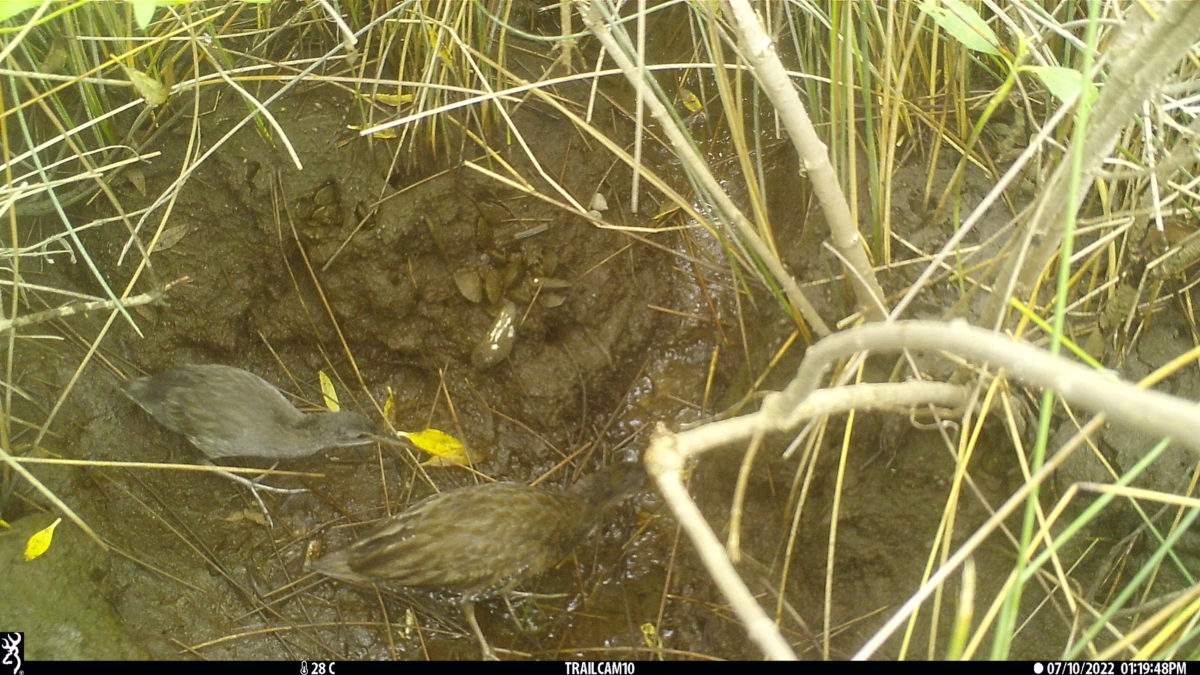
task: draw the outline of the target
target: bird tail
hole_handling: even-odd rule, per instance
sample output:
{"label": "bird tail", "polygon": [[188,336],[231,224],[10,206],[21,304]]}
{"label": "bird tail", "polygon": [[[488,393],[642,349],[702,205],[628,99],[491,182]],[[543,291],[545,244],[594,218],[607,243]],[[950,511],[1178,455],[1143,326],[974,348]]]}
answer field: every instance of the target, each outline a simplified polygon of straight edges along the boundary
{"label": "bird tail", "polygon": [[349,564],[349,557],[346,550],[334,552],[314,560],[306,560],[304,566],[304,572],[316,572],[340,580],[355,583],[364,583],[372,580],[362,575],[351,568]]}

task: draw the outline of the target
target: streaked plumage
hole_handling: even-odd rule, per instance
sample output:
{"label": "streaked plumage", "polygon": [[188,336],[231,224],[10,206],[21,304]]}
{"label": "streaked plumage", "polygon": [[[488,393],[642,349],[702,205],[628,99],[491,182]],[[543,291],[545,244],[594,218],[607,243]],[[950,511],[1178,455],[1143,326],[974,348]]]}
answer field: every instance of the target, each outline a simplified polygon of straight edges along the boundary
{"label": "streaked plumage", "polygon": [[507,590],[520,581],[562,561],[600,521],[607,510],[645,484],[645,472],[639,464],[614,464],[583,479],[564,491],[509,482],[476,485],[433,495],[384,521],[375,529],[346,548],[313,561],[309,569],[335,578],[356,583],[387,581],[409,586],[460,593],[464,612],[486,656],[493,656],[474,618],[473,601]]}

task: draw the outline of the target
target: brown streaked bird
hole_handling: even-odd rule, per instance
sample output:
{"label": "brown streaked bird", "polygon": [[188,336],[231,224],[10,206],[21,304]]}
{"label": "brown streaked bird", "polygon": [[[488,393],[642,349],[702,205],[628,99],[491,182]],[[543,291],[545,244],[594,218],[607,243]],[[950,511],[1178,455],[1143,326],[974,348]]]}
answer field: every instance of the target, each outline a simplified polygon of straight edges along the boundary
{"label": "brown streaked bird", "polygon": [[[185,365],[152,376],[133,378],[124,383],[123,391],[163,426],[184,436],[209,458],[237,457],[294,458],[309,456],[330,448],[360,445],[378,441],[389,441],[382,429],[358,413],[347,411],[305,414],[291,404],[278,389],[258,376],[244,370],[224,365]],[[226,477],[248,486],[266,514],[266,508],[256,489],[288,493],[301,492],[305,490],[276,488],[257,483],[231,473],[220,472]]]}
{"label": "brown streaked bird", "polygon": [[565,559],[612,507],[641,488],[647,475],[638,463],[613,464],[562,490],[509,482],[475,485],[433,495],[384,521],[371,532],[344,549],[310,562],[307,569],[344,581],[359,583],[394,581],[400,585],[459,593],[463,613],[479,642],[484,659],[496,659],[474,616],[474,601],[511,590],[517,583]]}

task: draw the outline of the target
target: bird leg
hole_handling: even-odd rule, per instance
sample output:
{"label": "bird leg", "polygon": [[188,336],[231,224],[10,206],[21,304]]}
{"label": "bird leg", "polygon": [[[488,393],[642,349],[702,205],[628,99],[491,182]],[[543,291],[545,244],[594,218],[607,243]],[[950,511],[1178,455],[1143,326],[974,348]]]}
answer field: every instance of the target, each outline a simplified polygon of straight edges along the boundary
{"label": "bird leg", "polygon": [[476,619],[474,608],[474,600],[464,597],[461,603],[461,609],[463,614],[474,633],[480,645],[483,660],[495,661],[499,660],[486,639]]}
{"label": "bird leg", "polygon": [[[252,495],[259,505],[269,526],[273,527],[273,520],[260,495],[259,490],[281,494],[297,494],[309,491],[304,488],[283,488],[272,486],[223,470],[215,472],[221,476],[241,484],[249,489]],[[211,466],[217,466],[211,462],[203,462]],[[271,470],[275,467],[277,463],[272,465]]]}

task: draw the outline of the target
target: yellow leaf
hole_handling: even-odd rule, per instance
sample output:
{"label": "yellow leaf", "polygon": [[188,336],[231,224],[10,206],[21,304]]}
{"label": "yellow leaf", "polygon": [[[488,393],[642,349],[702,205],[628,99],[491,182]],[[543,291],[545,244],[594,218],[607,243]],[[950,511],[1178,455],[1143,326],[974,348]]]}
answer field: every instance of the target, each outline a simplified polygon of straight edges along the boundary
{"label": "yellow leaf", "polygon": [[456,438],[446,433],[436,429],[428,429],[418,432],[399,432],[399,435],[406,438],[420,449],[443,461],[439,462],[433,462],[432,465],[439,466],[449,464],[463,466],[469,466],[471,462],[463,443]]}
{"label": "yellow leaf", "polygon": [[679,99],[688,111],[695,114],[703,108],[703,104],[697,95],[690,90],[682,87],[679,92]]}
{"label": "yellow leaf", "polygon": [[412,102],[415,96],[411,94],[391,94],[377,93],[374,97],[376,101],[391,106],[395,107]]}
{"label": "yellow leaf", "polygon": [[323,371],[319,371],[318,375],[323,395],[326,408],[332,412],[336,412],[340,411],[340,406],[337,393],[334,385],[332,381]]}
{"label": "yellow leaf", "polygon": [[394,390],[389,386],[387,386],[387,397],[383,406],[383,417],[385,421],[394,423],[395,401]]}
{"label": "yellow leaf", "polygon": [[469,462],[456,459],[451,459],[443,457],[432,456],[425,461],[420,463],[421,466],[427,468],[438,468],[465,467],[470,465]]}
{"label": "yellow leaf", "polygon": [[662,205],[659,212],[652,219],[657,222],[664,220],[680,211],[681,207],[673,203],[667,202]]}
{"label": "yellow leaf", "polygon": [[404,634],[406,638],[411,637],[414,632],[420,628],[415,612],[414,612],[410,606],[406,611],[404,621]]}
{"label": "yellow leaf", "polygon": [[232,523],[249,521],[264,527],[271,527],[261,510],[257,509],[246,508],[239,511],[234,511],[221,520]]}
{"label": "yellow leaf", "polygon": [[441,45],[441,41],[439,31],[430,25],[426,30],[430,43],[441,58],[445,60],[448,66],[453,66],[453,60],[449,51],[446,47]]}
{"label": "yellow leaf", "polygon": [[[382,139],[392,139],[398,137],[394,127],[391,128],[385,129],[371,134],[373,138]],[[347,125],[349,129],[360,131],[364,128],[363,127],[356,125]]]}
{"label": "yellow leaf", "polygon": [[661,650],[663,646],[662,638],[658,633],[655,625],[648,622],[640,626],[643,636],[643,642],[648,648],[656,650]]}
{"label": "yellow leaf", "polygon": [[54,523],[32,535],[27,542],[24,556],[26,561],[31,561],[46,552],[51,544],[54,530],[62,519],[58,518]]}
{"label": "yellow leaf", "polygon": [[46,54],[38,68],[39,71],[46,74],[56,74],[62,69],[68,59],[67,42],[65,36],[59,35],[52,40],[50,49]]}
{"label": "yellow leaf", "polygon": [[647,526],[651,522],[655,520],[655,516],[651,513],[647,511],[638,511],[635,518],[635,523],[637,528],[642,528]]}
{"label": "yellow leaf", "polygon": [[149,107],[155,107],[165,102],[168,98],[169,90],[161,82],[146,74],[122,64],[125,73],[139,95],[143,97]]}

